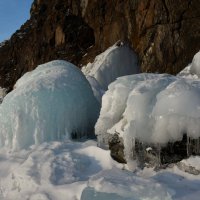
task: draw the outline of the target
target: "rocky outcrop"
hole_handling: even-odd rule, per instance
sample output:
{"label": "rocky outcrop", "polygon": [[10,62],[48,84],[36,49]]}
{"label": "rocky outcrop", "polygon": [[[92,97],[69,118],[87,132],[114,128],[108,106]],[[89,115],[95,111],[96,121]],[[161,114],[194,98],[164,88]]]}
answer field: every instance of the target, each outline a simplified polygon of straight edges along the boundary
{"label": "rocky outcrop", "polygon": [[120,0],[110,1],[102,0],[97,3],[91,0],[88,4],[89,5],[84,16],[87,23],[94,29],[96,45],[101,51],[120,39],[129,41],[138,54],[140,59],[142,70],[146,72],[160,72],[177,73],[182,68],[189,63],[193,56],[200,48],[200,0],[180,0],[176,1],[170,0],[148,0],[118,1]]}
{"label": "rocky outcrop", "polygon": [[70,61],[81,66],[89,61],[92,61],[97,54],[103,51],[118,40],[128,41],[139,56],[142,71],[147,72],[166,72],[175,74],[185,67],[191,60],[193,56],[200,48],[200,0],[129,0],[125,1],[117,0],[101,0],[97,1],[91,0],[35,0],[32,6],[30,19],[0,48],[0,86],[9,88],[11,89],[17,79],[27,71],[34,69],[37,65],[54,59],[62,59]]}
{"label": "rocky outcrop", "polygon": [[119,136],[116,132],[114,135],[110,135],[108,142],[109,147],[111,155],[111,157],[115,160],[120,163],[126,163],[126,161],[124,153],[124,148],[123,139],[119,137]]}
{"label": "rocky outcrop", "polygon": [[33,3],[31,10],[31,17],[20,29],[13,34],[11,38],[2,45],[0,49],[0,86],[11,89],[17,80],[26,72],[34,69],[37,65],[56,59],[62,59],[67,60],[75,64],[78,64],[82,57],[87,52],[87,48],[94,44],[95,40],[92,28],[88,26],[82,17],[77,13],[76,15],[71,13],[69,9],[71,3],[61,0],[54,1],[38,0]]}

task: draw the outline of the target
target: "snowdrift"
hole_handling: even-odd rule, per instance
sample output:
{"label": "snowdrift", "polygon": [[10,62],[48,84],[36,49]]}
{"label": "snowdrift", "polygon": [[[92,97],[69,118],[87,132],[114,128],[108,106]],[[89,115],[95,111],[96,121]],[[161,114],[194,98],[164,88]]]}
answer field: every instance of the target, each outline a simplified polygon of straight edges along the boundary
{"label": "snowdrift", "polygon": [[[67,141],[63,142],[51,142],[32,147],[31,149],[23,150],[6,154],[0,148],[0,155],[1,159],[0,166],[1,170],[0,175],[1,180],[0,185],[0,200],[19,200],[23,199],[38,200],[103,200],[101,199],[108,200],[131,200],[135,199],[156,200],[171,200],[176,193],[173,189],[175,186],[174,181],[180,181],[180,177],[178,177],[174,180],[166,179],[169,183],[165,186],[165,180],[161,180],[157,181],[153,178],[148,180],[126,170],[122,170],[122,165],[111,159],[109,151],[106,151],[97,147],[95,141],[80,142]],[[187,195],[199,196],[194,192],[199,192],[199,183],[184,182],[180,185],[179,190],[187,192]]]}
{"label": "snowdrift", "polygon": [[130,47],[122,42],[118,42],[112,46],[102,53],[96,57],[93,63],[90,63],[82,68],[82,72],[85,74],[91,85],[93,89],[95,95],[100,102],[101,98],[104,92],[108,89],[108,85],[119,77],[121,76],[133,74],[140,73],[140,69],[138,65],[138,61],[136,55]]}
{"label": "snowdrift", "polygon": [[72,133],[79,138],[90,134],[97,119],[98,113],[99,105],[93,94],[91,87],[86,78],[78,68],[70,63],[63,61],[53,61],[39,66],[34,71],[26,73],[23,77],[18,80],[13,91],[6,96],[0,106],[0,146],[6,146],[15,150],[27,147],[32,144],[38,144],[46,141],[57,140],[64,137],[71,138]]}
{"label": "snowdrift", "polygon": [[124,139],[125,153],[127,160],[132,157],[133,148],[134,148],[135,139],[139,139],[141,142],[158,144],[163,146],[169,142],[180,141],[185,133],[191,138],[195,139],[200,137],[200,79],[195,80],[183,78],[165,74],[139,74],[137,75],[133,75],[121,77],[111,84],[110,83],[109,88],[102,99],[102,107],[100,112],[100,116],[96,124],[95,129],[100,145],[108,142],[108,135],[117,134]]}

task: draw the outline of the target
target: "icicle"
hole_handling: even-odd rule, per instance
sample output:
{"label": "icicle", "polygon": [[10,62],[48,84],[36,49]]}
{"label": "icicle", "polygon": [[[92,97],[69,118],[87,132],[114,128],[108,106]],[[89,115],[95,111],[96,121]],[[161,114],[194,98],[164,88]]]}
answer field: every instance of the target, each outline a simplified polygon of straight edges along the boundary
{"label": "icicle", "polygon": [[136,155],[135,148],[135,138],[132,138],[132,156],[131,154],[133,160],[134,158],[135,160]]}
{"label": "icicle", "polygon": [[198,140],[197,150],[198,149],[197,153],[200,154],[200,138],[196,139]]}
{"label": "icicle", "polygon": [[191,156],[190,155],[190,139],[186,134],[187,144],[186,142],[187,153],[187,157]]}
{"label": "icicle", "polygon": [[196,141],[196,146],[195,144],[196,152],[195,152],[198,156],[200,153],[200,138],[197,138]]}
{"label": "icicle", "polygon": [[161,148],[159,143],[158,145],[158,164],[160,167],[161,163]]}

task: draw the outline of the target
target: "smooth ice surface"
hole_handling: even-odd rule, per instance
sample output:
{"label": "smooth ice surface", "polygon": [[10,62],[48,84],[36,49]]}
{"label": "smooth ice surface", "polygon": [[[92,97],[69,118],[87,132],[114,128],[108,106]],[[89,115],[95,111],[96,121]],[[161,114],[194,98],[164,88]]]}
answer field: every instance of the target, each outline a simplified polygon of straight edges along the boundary
{"label": "smooth ice surface", "polygon": [[105,92],[105,90],[103,90],[101,86],[96,79],[92,76],[86,76],[87,79],[91,86],[92,87],[93,93],[95,97],[98,101],[98,102],[102,103],[101,102],[102,97]]}
{"label": "smooth ice surface", "polygon": [[182,139],[183,134],[187,133],[192,138],[196,138],[200,137],[200,126],[199,122],[200,118],[200,80],[187,79],[165,74],[164,75],[156,74],[140,74],[136,75],[131,75],[118,78],[116,81],[109,85],[109,89],[102,98],[102,107],[100,112],[100,116],[95,126],[95,132],[98,137],[99,143],[107,143],[108,138],[108,134],[118,133],[124,138],[125,152],[127,160],[131,157],[135,138],[136,138],[143,142],[164,144]]}
{"label": "smooth ice surface", "polygon": [[195,79],[200,78],[200,51],[198,52],[194,55],[194,56],[191,64],[190,64],[179,73],[178,76],[181,76],[187,78]]}
{"label": "smooth ice surface", "polygon": [[[82,68],[83,73],[85,74],[89,81],[93,89],[94,92],[95,90],[95,95],[97,95],[97,99],[102,96],[102,91],[106,91],[108,87],[109,84],[115,80],[116,80],[116,78],[121,76],[133,74],[140,73],[140,69],[138,65],[138,62],[136,54],[133,51],[127,44],[123,44],[122,42],[118,42],[96,57],[93,63],[90,63]],[[97,88],[97,84],[98,82],[98,86]]]}
{"label": "smooth ice surface", "polygon": [[[171,168],[157,172],[152,169],[145,168],[144,170],[137,169],[133,172],[126,170],[127,166],[118,163],[112,160],[110,156],[110,152],[97,147],[96,141],[76,142],[67,140],[62,142],[50,142],[32,146],[25,150],[21,150],[17,152],[8,152],[1,148],[0,153],[0,200],[21,200],[23,199],[36,200],[110,200],[116,199],[125,200],[184,200],[188,199],[195,200],[199,200],[200,190],[200,175],[195,176],[184,172],[180,170],[175,166]],[[190,161],[185,160],[185,164],[189,163],[194,167],[199,164],[199,157],[193,157],[193,166]]]}
{"label": "smooth ice surface", "polygon": [[98,109],[99,104],[94,96],[90,85],[85,77],[77,67],[67,62],[57,60],[41,65],[31,72],[26,73],[23,77],[18,80],[15,86],[15,89],[6,96],[0,106],[0,146],[6,146],[15,150],[22,148],[25,148],[32,144],[38,144],[47,141],[62,139],[63,137],[70,138],[72,133],[78,134],[78,137],[82,137],[91,134],[92,128],[98,116]]}

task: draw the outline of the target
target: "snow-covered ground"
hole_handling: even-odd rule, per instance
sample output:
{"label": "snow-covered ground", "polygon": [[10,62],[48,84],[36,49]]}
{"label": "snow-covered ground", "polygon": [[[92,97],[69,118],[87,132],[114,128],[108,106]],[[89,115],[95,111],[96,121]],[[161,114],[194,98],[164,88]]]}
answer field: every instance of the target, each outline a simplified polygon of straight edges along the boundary
{"label": "snow-covered ground", "polygon": [[[105,200],[169,200],[184,200],[188,199],[193,200],[199,200],[200,190],[200,176],[190,175],[181,171],[176,167],[158,172],[146,168],[143,170],[135,169],[135,172],[128,171],[126,165],[119,164],[111,159],[109,151],[98,148],[95,141],[75,142],[67,140],[63,142],[54,142],[44,143],[38,146],[31,146],[29,149],[16,152],[9,152],[4,149],[0,149],[0,200],[20,200],[24,199],[33,200]],[[195,165],[200,162],[200,157],[184,161],[186,164]]]}

